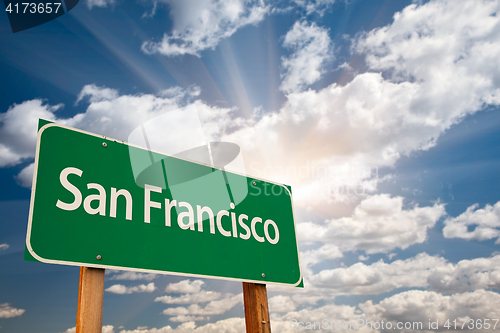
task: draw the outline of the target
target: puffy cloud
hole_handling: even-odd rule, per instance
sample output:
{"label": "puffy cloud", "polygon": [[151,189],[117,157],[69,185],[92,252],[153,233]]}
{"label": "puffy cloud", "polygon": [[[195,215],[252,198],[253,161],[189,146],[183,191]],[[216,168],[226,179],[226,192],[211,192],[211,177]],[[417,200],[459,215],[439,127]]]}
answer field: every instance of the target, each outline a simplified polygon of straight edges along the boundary
{"label": "puffy cloud", "polygon": [[161,41],[158,42],[148,41],[142,44],[142,50],[148,54],[158,53],[170,56],[174,56],[188,54],[199,56],[199,52],[206,49],[215,48],[222,39],[229,37],[242,27],[251,24],[256,24],[264,18],[269,9],[262,0],[196,0],[184,1],[162,0],[170,6],[170,14],[174,22],[174,27],[170,34],[165,33]]}
{"label": "puffy cloud", "polygon": [[[304,327],[308,323],[320,325],[326,330],[349,331],[355,329],[360,332],[377,332],[384,331],[380,327],[383,320],[386,328],[392,326],[386,331],[393,330],[397,332],[420,331],[450,331],[442,325],[449,319],[453,328],[453,320],[456,319],[458,323],[462,324],[461,318],[467,319],[472,318],[498,318],[500,301],[500,295],[494,292],[481,290],[447,296],[431,291],[412,290],[403,292],[382,300],[377,305],[370,301],[353,306],[329,304],[315,308],[309,308],[291,312],[281,316],[275,313],[271,318],[272,332],[293,332],[297,331],[298,322],[302,322]],[[439,329],[429,329],[429,321],[439,321]],[[483,332],[485,328],[469,330],[473,332]],[[495,322],[490,320],[490,329],[493,329]],[[398,322],[402,325],[403,329],[397,329]],[[415,329],[404,329],[405,324]],[[344,329],[340,328],[344,322]]]}
{"label": "puffy cloud", "polygon": [[287,58],[282,58],[282,64],[286,72],[284,75],[280,89],[285,92],[297,92],[320,79],[322,72],[322,68],[326,62],[333,59],[331,51],[331,41],[327,30],[318,26],[314,23],[310,24],[304,21],[302,22],[298,21],[286,35],[284,39],[284,46],[293,50],[291,55]]}
{"label": "puffy cloud", "polygon": [[485,289],[489,288],[500,289],[500,256],[497,255],[490,258],[478,258],[471,260],[463,260],[455,264],[448,264],[439,266],[431,270],[431,274],[426,278],[431,289],[444,293],[451,293],[469,291],[477,289]]}
{"label": "puffy cloud", "polygon": [[[490,1],[465,1],[460,5],[452,1],[431,1],[421,5],[412,4],[396,15],[392,24],[361,35],[355,39],[353,50],[366,58],[368,72],[356,75],[352,81],[342,86],[333,84],[318,91],[309,90],[287,94],[287,101],[279,112],[263,115],[251,126],[244,127],[224,138],[241,145],[248,160],[253,161],[254,171],[263,173],[265,167],[270,171],[267,176],[299,189],[294,191],[296,200],[305,207],[323,205],[327,200],[343,201],[362,196],[375,190],[378,180],[378,168],[392,166],[401,156],[432,147],[440,135],[467,115],[483,109],[485,105],[498,105],[500,101],[500,68],[496,59],[500,53],[500,45],[498,3]],[[301,174],[294,172],[302,168],[307,170]]]}
{"label": "puffy cloud", "polygon": [[166,326],[162,328],[156,329],[158,328],[147,329],[149,328],[138,327],[137,329],[133,330],[123,330],[119,332],[122,333],[161,333],[182,332],[192,332],[192,331],[196,326],[194,322],[190,322],[182,324],[180,326],[175,329],[174,329],[170,326]]}
{"label": "puffy cloud", "polygon": [[9,303],[2,303],[4,304],[0,304],[0,318],[9,318],[21,316],[25,311],[24,309],[18,309],[11,307]]}
{"label": "puffy cloud", "polygon": [[[201,286],[205,283],[201,280],[196,280],[192,281],[188,279],[175,283],[169,284],[166,288],[166,292],[175,293],[185,293],[177,298],[169,295],[157,297],[154,302],[162,302],[168,304],[192,304],[188,307],[181,307],[164,309],[163,314],[171,316],[170,320],[175,322],[198,321],[208,320],[208,315],[215,315],[222,314],[233,308],[237,304],[242,302],[242,294],[237,295],[227,294],[221,299],[222,294],[218,292],[201,290]],[[204,303],[209,302],[204,308],[195,303]]]}
{"label": "puffy cloud", "polygon": [[[319,307],[302,309],[297,311],[291,311],[284,315],[274,314],[271,315],[271,322],[272,332],[296,332],[298,329],[298,322],[303,323],[301,328],[305,330],[308,321],[312,323],[317,322],[321,324],[323,320],[329,321],[340,322],[352,320],[355,321],[365,317],[357,311],[355,306],[329,304]],[[366,332],[362,328],[358,331]],[[337,331],[342,331],[342,329],[334,329]],[[296,321],[297,325],[293,325]]]}
{"label": "puffy cloud", "polygon": [[196,280],[192,281],[189,279],[174,283],[172,283],[168,284],[165,290],[166,292],[173,293],[197,293],[201,291],[201,287],[205,282],[201,280]]}
{"label": "puffy cloud", "polygon": [[108,5],[112,5],[116,2],[113,0],[87,0],[86,3],[89,10],[90,10],[94,7],[106,8]]}
{"label": "puffy cloud", "polygon": [[299,253],[300,257],[300,262],[303,275],[309,276],[312,275],[311,267],[325,260],[330,260],[337,259],[343,257],[343,255],[341,251],[337,245],[330,244],[326,244],[318,248],[310,250],[302,251]]}
{"label": "puffy cloud", "polygon": [[177,315],[179,316],[172,317],[168,320],[175,322],[189,322],[200,321],[204,321],[209,319],[209,317],[196,316],[186,315]]}
{"label": "puffy cloud", "polygon": [[433,227],[439,218],[445,214],[444,205],[437,203],[429,207],[420,207],[416,205],[409,209],[403,209],[403,197],[391,197],[385,193],[366,198],[355,208],[352,216],[329,220],[324,224],[308,222],[298,224],[297,229],[299,240],[309,242],[316,241],[335,244],[343,251],[350,251],[363,250],[367,253],[387,252],[395,248],[405,249],[411,245],[424,242],[427,237],[427,230]]}
{"label": "puffy cloud", "polygon": [[76,104],[83,100],[86,97],[88,97],[89,102],[92,103],[103,101],[109,101],[118,98],[118,91],[114,89],[103,87],[99,87],[94,84],[90,84],[83,87],[79,94],[75,103]]}
{"label": "puffy cloud", "polygon": [[163,97],[149,94],[135,95],[117,95],[113,90],[103,87],[97,87],[93,85],[88,85],[83,87],[82,91],[79,96],[80,100],[87,97],[90,103],[85,113],[78,114],[72,118],[68,119],[57,119],[57,122],[70,126],[90,131],[94,133],[108,136],[119,140],[126,141],[129,135],[135,128],[148,120],[165,113],[179,108],[181,102],[179,98],[184,96],[183,92],[179,92],[176,96]]}
{"label": "puffy cloud", "polygon": [[187,322],[180,325],[174,329],[169,326],[166,326],[162,328],[140,329],[132,330],[123,330],[119,333],[178,333],[182,332],[197,333],[237,333],[245,331],[245,322],[243,318],[229,318],[227,319],[221,320],[214,323],[210,323],[203,326],[197,327],[194,322]]}
{"label": "puffy cloud", "polygon": [[[466,211],[457,217],[453,218],[454,217],[447,218],[444,222],[443,234],[445,238],[460,238],[470,240],[477,240],[481,241],[496,238],[500,235],[500,202],[498,202],[493,206],[487,205],[482,209],[478,209],[479,205],[477,204],[468,207]],[[473,230],[469,231],[469,226],[475,226]],[[496,243],[499,243],[498,238]]]}
{"label": "puffy cloud", "polygon": [[[162,302],[166,304],[192,304],[188,307],[181,307],[164,309],[163,314],[172,316],[170,320],[176,322],[197,321],[208,320],[207,315],[222,314],[229,310],[242,301],[242,294],[238,295],[227,294],[221,299],[222,294],[218,292],[201,290],[201,286],[205,283],[201,280],[195,280],[193,281],[189,280],[183,280],[177,283],[171,283],[166,288],[166,292],[177,293],[185,293],[177,297],[167,295],[155,298],[155,302]],[[201,307],[196,303],[205,303],[209,302],[205,307]]]}
{"label": "puffy cloud", "polygon": [[235,295],[227,293],[223,299],[221,299],[209,302],[205,307],[201,307],[197,304],[193,304],[188,307],[184,307],[168,308],[163,311],[163,314],[172,316],[189,315],[198,315],[202,316],[211,315],[217,315],[222,314],[228,311],[238,304],[243,302],[243,298],[242,294]]}
{"label": "puffy cloud", "polygon": [[[446,97],[461,96],[460,101],[449,101],[456,108],[446,112],[460,113],[474,110],[481,106],[481,103],[498,103],[498,83],[496,79],[500,69],[499,64],[491,64],[492,57],[499,52],[499,37],[498,32],[499,19],[496,15],[500,9],[498,1],[483,0],[479,1],[465,1],[460,5],[448,0],[435,0],[421,5],[413,4],[407,7],[402,12],[394,14],[394,21],[391,25],[368,32],[358,41],[357,50],[367,55],[366,60],[371,69],[389,71],[393,80],[419,82],[426,86],[438,88],[441,84],[445,84],[440,91],[423,91],[423,97],[433,97],[428,103],[445,102]],[[436,119],[441,118],[443,110],[434,107]],[[464,96],[459,95],[465,91],[469,92]],[[459,102],[464,104],[459,108]]]}
{"label": "puffy cloud", "polygon": [[[106,326],[102,326],[102,333],[114,333],[114,326],[110,325],[104,325]],[[75,333],[76,331],[76,327],[71,328],[67,329],[64,333]]]}
{"label": "puffy cloud", "polygon": [[[424,329],[428,327],[429,320],[434,321],[439,320],[439,331],[448,331],[449,329],[442,326],[449,319],[453,328],[452,321],[456,318],[461,327],[463,321],[458,320],[461,318],[467,319],[474,318],[497,318],[500,314],[500,295],[494,292],[481,290],[447,296],[439,294],[435,292],[427,291],[411,290],[393,296],[383,300],[378,304],[374,305],[371,300],[358,306],[369,317],[379,318],[394,322],[421,322]],[[475,328],[474,332],[482,332],[485,330]],[[492,330],[495,322],[490,322]]]}
{"label": "puffy cloud", "polygon": [[377,294],[405,287],[427,287],[429,284],[427,279],[437,267],[445,265],[446,260],[442,258],[432,256],[422,253],[413,258],[405,260],[398,260],[391,263],[386,263],[381,260],[370,265],[362,263],[357,263],[349,267],[345,267],[323,270],[307,278],[307,281],[313,286],[322,290],[329,289],[330,296],[335,295],[370,294]]}
{"label": "puffy cloud", "polygon": [[151,283],[150,283],[146,285],[142,284],[137,286],[129,287],[119,284],[114,285],[106,289],[105,290],[105,291],[117,294],[123,294],[140,293],[145,292],[150,293],[156,290],[157,289],[152,281]]}
{"label": "puffy cloud", "polygon": [[[40,118],[77,128],[127,142],[130,133],[138,126],[151,119],[189,104],[191,108],[196,109],[205,126],[206,139],[213,141],[222,134],[221,127],[228,126],[230,109],[223,109],[209,106],[199,101],[192,102],[191,97],[197,94],[197,87],[192,87],[187,91],[177,88],[172,88],[157,95],[146,94],[138,95],[119,95],[116,90],[92,85],[86,85],[78,96],[78,101],[86,100],[90,103],[86,111],[71,118],[59,118],[56,113],[63,105],[45,105],[43,100],[36,99],[11,106],[6,113],[0,114],[0,167],[9,167],[34,158],[37,135],[38,118]],[[19,184],[26,187],[30,187],[34,165],[27,165],[16,178]]]}
{"label": "puffy cloud", "polygon": [[166,304],[189,304],[207,302],[216,300],[221,297],[221,293],[218,292],[202,290],[191,294],[185,294],[178,297],[169,296],[169,295],[155,298],[155,302],[162,302]]}
{"label": "puffy cloud", "polygon": [[18,184],[23,187],[30,188],[31,188],[32,184],[34,168],[34,163],[30,164],[24,168],[22,170],[15,178]]}
{"label": "puffy cloud", "polygon": [[245,331],[245,322],[244,318],[229,318],[224,320],[218,321],[215,323],[210,323],[200,327],[196,328],[195,333],[237,333]]}
{"label": "puffy cloud", "polygon": [[426,123],[434,127],[446,128],[455,123],[467,114],[477,111],[487,104],[499,105],[500,99],[499,80],[500,66],[492,62],[500,50],[500,36],[497,31],[500,21],[497,14],[500,8],[497,1],[465,1],[458,6],[454,1],[432,1],[420,6],[413,4],[394,16],[394,22],[389,26],[371,31],[358,41],[357,50],[366,54],[366,60],[371,69],[384,71],[395,82],[410,82],[417,83],[419,87],[411,106],[413,111],[429,110],[425,116]]}
{"label": "puffy cloud", "polygon": [[52,106],[45,104],[43,100],[39,99],[27,101],[20,104],[15,104],[8,109],[7,112],[0,114],[0,167],[6,167],[15,165],[21,163],[23,160],[34,157],[34,151],[37,135],[37,129],[38,119],[41,118],[52,121],[56,119],[55,112],[62,108],[62,104]]}
{"label": "puffy cloud", "polygon": [[143,273],[129,271],[125,271],[115,275],[111,276],[110,280],[143,280],[150,281],[154,279],[158,276],[157,274]]}
{"label": "puffy cloud", "polygon": [[4,243],[5,244],[0,244],[0,251],[5,250],[7,250],[10,246],[8,244]]}
{"label": "puffy cloud", "polygon": [[270,313],[279,312],[288,312],[293,311],[296,309],[296,305],[292,298],[290,296],[276,295],[278,296],[271,297],[268,302],[269,304],[269,309]]}
{"label": "puffy cloud", "polygon": [[61,104],[53,106],[46,104],[40,99],[31,100],[11,106],[6,113],[0,114],[0,143],[0,167],[15,165],[20,163],[24,160],[34,158],[38,122],[39,118],[82,129],[121,140],[126,140],[131,131],[143,122],[155,116],[179,107],[175,98],[162,98],[151,95],[125,96],[117,96],[108,92],[108,88],[99,88],[93,85],[83,87],[80,97],[89,96],[90,104],[86,112],[68,119],[56,117],[56,113],[62,106]]}
{"label": "puffy cloud", "polygon": [[326,10],[332,5],[335,3],[335,0],[293,0],[297,5],[303,7],[308,15],[315,13],[320,15],[322,16],[323,15],[325,10]]}
{"label": "puffy cloud", "polygon": [[500,255],[487,258],[480,258],[469,260],[462,260],[454,264],[439,256],[430,256],[424,252],[414,257],[403,260],[396,260],[388,264],[382,260],[369,264],[359,262],[348,267],[340,267],[332,269],[323,269],[315,272],[311,269],[306,268],[304,272],[307,290],[298,289],[291,292],[285,288],[270,286],[270,290],[285,293],[291,293],[291,297],[296,305],[307,303],[315,304],[320,300],[329,300],[340,295],[372,295],[389,292],[403,288],[426,288],[440,293],[451,294],[472,291],[479,289],[498,289],[500,285]]}

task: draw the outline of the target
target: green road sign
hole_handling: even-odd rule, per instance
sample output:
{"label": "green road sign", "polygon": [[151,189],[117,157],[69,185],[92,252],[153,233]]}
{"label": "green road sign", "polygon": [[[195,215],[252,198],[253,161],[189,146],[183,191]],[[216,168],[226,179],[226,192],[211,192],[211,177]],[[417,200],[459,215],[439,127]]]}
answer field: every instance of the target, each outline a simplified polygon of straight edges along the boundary
{"label": "green road sign", "polygon": [[301,276],[290,189],[286,186],[241,175],[210,166],[155,152],[112,139],[51,123],[39,128],[26,247],[32,257],[40,262],[70,265],[131,270],[146,272],[229,279],[259,283],[275,283],[297,286],[301,281]]}

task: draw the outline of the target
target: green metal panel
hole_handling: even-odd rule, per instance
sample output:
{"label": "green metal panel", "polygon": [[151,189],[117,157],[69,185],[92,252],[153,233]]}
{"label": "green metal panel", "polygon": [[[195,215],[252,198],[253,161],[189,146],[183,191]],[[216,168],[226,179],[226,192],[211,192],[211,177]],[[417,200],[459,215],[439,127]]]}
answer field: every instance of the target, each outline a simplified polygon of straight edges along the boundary
{"label": "green metal panel", "polygon": [[[41,124],[38,136],[34,178],[26,245],[30,255],[40,262],[94,267],[113,268],[151,272],[231,279],[254,282],[299,285],[301,279],[291,194],[287,186],[245,176],[140,148],[115,140],[51,123]],[[149,190],[151,202],[161,204],[160,208],[150,207],[150,223],[145,222],[145,185],[155,186],[161,193]],[[84,207],[85,200],[96,199],[98,185],[87,184],[100,184],[105,192],[104,209],[102,213],[91,214],[101,203],[97,200],[90,201],[90,209]],[[116,198],[116,217],[111,217],[111,188],[130,192],[131,203],[122,194]],[[202,228],[198,222],[197,206],[210,208],[214,215],[213,229],[207,213],[203,214]],[[254,223],[255,234],[250,230],[250,239],[244,239],[247,232],[238,219],[243,214],[249,217],[241,221],[250,229],[254,217],[263,219]],[[83,201],[69,210],[58,207],[57,202],[72,204],[80,192]],[[171,202],[176,199],[177,206],[170,210],[170,226],[166,225],[166,199]],[[61,183],[61,172],[81,170],[81,175],[73,172],[64,177],[75,189]],[[193,208],[193,226],[187,224],[189,220],[187,204]],[[230,214],[221,218],[220,229],[217,225],[217,214],[221,210]],[[134,176],[134,164],[141,164],[142,173]],[[131,220],[126,218],[126,205],[132,208]],[[276,226],[280,236],[276,244],[277,237],[272,221]],[[231,202],[237,203],[232,209]],[[236,224],[232,221],[233,212]]]}

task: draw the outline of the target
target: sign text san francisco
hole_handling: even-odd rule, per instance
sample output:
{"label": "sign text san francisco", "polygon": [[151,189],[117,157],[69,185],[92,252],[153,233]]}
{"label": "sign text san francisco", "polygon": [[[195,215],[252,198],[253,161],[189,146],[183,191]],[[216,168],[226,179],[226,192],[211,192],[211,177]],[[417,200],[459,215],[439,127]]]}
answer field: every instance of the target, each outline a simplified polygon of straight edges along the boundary
{"label": "sign text san francisco", "polygon": [[[156,198],[152,199],[152,192],[162,194],[162,188],[157,186],[145,184],[144,189],[144,223],[151,223],[151,209],[163,209],[165,218],[164,223],[166,227],[172,227],[172,209],[182,208],[181,212],[177,214],[177,225],[180,229],[193,231],[204,232],[203,225],[204,218],[209,220],[209,233],[214,234],[219,233],[223,236],[248,240],[253,237],[257,242],[275,244],[279,243],[279,228],[275,221],[269,219],[263,220],[259,215],[251,218],[246,214],[236,215],[234,202],[229,204],[231,211],[225,210],[220,210],[215,214],[211,208],[207,206],[196,205],[196,209],[188,202],[164,198],[164,204]],[[83,170],[73,167],[66,167],[61,172],[59,178],[61,185],[74,196],[73,202],[64,202],[58,199],[56,205],[60,210],[71,211],[77,210],[82,204],[86,213],[90,215],[100,215],[105,216],[107,211],[107,193],[104,187],[97,183],[87,183],[87,189],[97,190],[99,194],[90,194],[83,199],[80,189],[67,179],[71,174],[83,178]],[[111,186],[109,194],[109,217],[116,218],[117,214],[118,198],[123,197],[125,201],[125,220],[132,220],[133,212],[133,197],[127,189],[118,189]],[[270,234],[270,228],[274,229]]]}

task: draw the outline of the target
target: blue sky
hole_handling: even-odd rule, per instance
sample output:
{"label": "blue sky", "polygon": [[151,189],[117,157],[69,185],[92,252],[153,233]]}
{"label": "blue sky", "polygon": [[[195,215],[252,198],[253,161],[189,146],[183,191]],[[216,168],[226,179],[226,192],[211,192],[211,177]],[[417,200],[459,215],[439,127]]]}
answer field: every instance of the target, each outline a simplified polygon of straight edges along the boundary
{"label": "blue sky", "polygon": [[[260,1],[248,0],[158,1],[82,0],[72,11],[50,22],[13,35],[6,14],[0,16],[0,181],[0,332],[74,332],[78,290],[78,268],[23,261],[38,117],[125,141],[137,125],[181,107],[197,107],[207,141],[227,141],[239,144],[248,174],[292,185],[297,231],[305,289],[268,286],[272,332],[294,332],[292,322],[365,320],[375,322],[439,322],[439,332],[448,318],[500,319],[499,271],[500,201],[499,187],[500,101],[500,3],[496,1],[346,1],[324,0]],[[180,332],[241,332],[244,328],[241,282],[107,271],[105,286],[103,332],[139,333]],[[382,331],[363,327],[361,331]]]}

